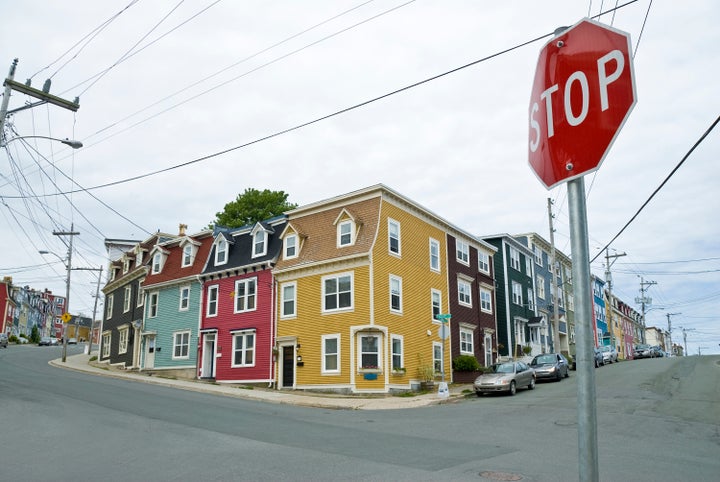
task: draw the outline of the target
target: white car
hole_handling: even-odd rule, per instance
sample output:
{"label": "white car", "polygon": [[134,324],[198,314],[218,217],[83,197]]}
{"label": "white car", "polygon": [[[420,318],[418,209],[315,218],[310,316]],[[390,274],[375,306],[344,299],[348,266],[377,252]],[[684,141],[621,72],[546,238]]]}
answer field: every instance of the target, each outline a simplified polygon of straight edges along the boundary
{"label": "white car", "polygon": [[604,345],[600,347],[603,358],[603,364],[614,363],[618,362],[618,355],[617,350],[613,347],[608,345]]}

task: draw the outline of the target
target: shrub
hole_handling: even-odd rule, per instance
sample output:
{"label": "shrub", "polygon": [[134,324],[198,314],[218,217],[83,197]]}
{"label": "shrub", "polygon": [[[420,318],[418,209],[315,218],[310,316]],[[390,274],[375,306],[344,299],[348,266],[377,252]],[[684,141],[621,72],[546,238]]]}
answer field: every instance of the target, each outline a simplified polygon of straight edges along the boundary
{"label": "shrub", "polygon": [[480,367],[479,363],[475,357],[471,355],[461,355],[453,360],[453,369],[457,371],[477,371]]}

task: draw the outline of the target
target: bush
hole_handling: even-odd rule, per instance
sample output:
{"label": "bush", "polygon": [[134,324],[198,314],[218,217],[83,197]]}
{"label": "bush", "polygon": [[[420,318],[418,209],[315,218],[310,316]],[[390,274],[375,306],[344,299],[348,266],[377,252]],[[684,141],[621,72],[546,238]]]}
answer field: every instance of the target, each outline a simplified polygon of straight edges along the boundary
{"label": "bush", "polygon": [[474,356],[470,355],[461,355],[453,360],[453,369],[457,371],[475,371],[479,370],[480,366],[479,362]]}

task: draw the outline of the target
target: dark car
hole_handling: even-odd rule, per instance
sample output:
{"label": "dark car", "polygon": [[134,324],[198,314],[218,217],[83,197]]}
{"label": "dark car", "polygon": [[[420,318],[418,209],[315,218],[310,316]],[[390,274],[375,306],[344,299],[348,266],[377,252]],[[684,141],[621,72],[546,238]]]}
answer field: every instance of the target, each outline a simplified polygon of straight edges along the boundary
{"label": "dark car", "polygon": [[474,383],[474,390],[478,397],[486,393],[497,392],[506,392],[510,395],[515,395],[517,388],[526,387],[530,390],[535,388],[536,375],[533,369],[523,362],[516,361],[493,364],[489,372],[487,372],[477,377]]}
{"label": "dark car", "polygon": [[552,353],[550,354],[543,354],[535,356],[530,363],[530,367],[534,369],[537,379],[549,379],[559,381],[563,378],[569,377],[569,364],[567,360],[562,354],[556,353]]}
{"label": "dark car", "polygon": [[8,344],[8,338],[6,334],[4,333],[0,333],[0,347],[7,348]]}
{"label": "dark car", "polygon": [[652,346],[651,349],[651,356],[652,358],[659,357],[664,357],[665,353],[660,346]]}
{"label": "dark car", "polygon": [[38,344],[40,346],[50,346],[54,343],[52,343],[52,338],[48,336],[42,336]]}
{"label": "dark car", "polygon": [[634,346],[633,357],[634,359],[649,358],[653,358],[653,352],[651,346],[646,344],[639,344]]}

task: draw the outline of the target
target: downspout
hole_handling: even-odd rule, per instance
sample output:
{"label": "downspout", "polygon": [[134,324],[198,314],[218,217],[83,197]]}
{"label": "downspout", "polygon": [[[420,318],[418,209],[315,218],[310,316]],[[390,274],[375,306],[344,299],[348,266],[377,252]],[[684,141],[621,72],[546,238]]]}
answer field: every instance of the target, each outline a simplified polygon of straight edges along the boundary
{"label": "downspout", "polygon": [[508,356],[511,357],[515,347],[512,344],[512,339],[510,321],[509,285],[508,284],[507,256],[505,238],[502,241],[502,252],[503,266],[505,290],[506,319],[507,346]]}
{"label": "downspout", "polygon": [[196,281],[198,282],[200,291],[198,302],[198,328],[197,332],[198,334],[197,339],[196,356],[195,379],[199,378],[200,362],[201,333],[202,325],[203,306],[204,294],[204,281],[200,275],[195,275]]}
{"label": "downspout", "polygon": [[276,281],[272,272],[272,268],[270,268],[271,284],[270,282],[271,294],[271,308],[270,312],[271,320],[270,346],[271,362],[270,371],[271,379],[268,384],[268,388],[275,388],[275,382],[277,374],[277,354],[273,351],[276,344],[275,340],[277,331],[276,291]]}

